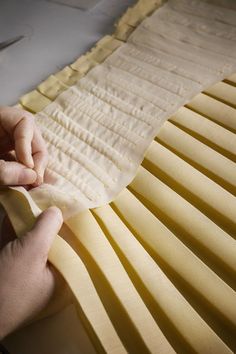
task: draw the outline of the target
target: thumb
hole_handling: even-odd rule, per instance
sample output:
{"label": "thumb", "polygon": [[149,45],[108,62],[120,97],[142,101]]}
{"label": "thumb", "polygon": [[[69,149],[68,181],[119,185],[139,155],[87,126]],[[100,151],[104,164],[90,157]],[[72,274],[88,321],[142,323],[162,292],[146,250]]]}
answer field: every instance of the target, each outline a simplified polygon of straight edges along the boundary
{"label": "thumb", "polygon": [[36,255],[36,257],[42,257],[46,264],[48,254],[54,239],[61,227],[63,222],[62,214],[59,208],[54,207],[50,207],[50,208],[41,213],[37,220],[33,229],[26,234],[26,235],[21,238],[21,241],[23,241],[23,245],[29,247],[31,255]]}
{"label": "thumb", "polygon": [[37,176],[36,172],[31,169],[27,168],[22,164],[17,162],[11,162],[3,160],[0,160],[0,185],[25,185],[32,184],[36,181],[37,177]]}

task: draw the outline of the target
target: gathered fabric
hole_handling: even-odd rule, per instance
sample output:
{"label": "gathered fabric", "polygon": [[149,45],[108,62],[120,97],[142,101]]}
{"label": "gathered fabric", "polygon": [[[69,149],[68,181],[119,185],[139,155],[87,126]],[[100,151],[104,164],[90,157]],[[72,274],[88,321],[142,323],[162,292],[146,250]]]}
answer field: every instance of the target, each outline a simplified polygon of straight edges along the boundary
{"label": "gathered fabric", "polygon": [[[46,178],[48,183],[29,192],[20,187],[0,190],[0,202],[7,213],[19,238],[31,228],[40,212],[50,204],[60,206],[65,216],[64,224],[49,253],[49,260],[63,276],[73,295],[74,317],[61,316],[57,324],[65,337],[64,342],[69,354],[81,352],[117,353],[206,353],[219,354],[235,352],[236,307],[235,284],[236,264],[235,260],[236,248],[236,74],[236,45],[236,9],[230,0],[217,0],[218,5],[206,1],[170,0],[147,17],[151,8],[156,9],[161,3],[157,0],[140,0],[134,8],[128,10],[118,23],[114,37],[107,36],[85,56],[39,85],[37,89],[21,99],[22,106],[34,112],[48,146],[50,159]],[[13,354],[41,351],[47,354],[54,352],[65,354],[56,334],[46,320],[34,330],[29,326],[6,339],[6,345]],[[79,318],[92,343],[90,347],[80,343],[73,327],[75,318]]]}
{"label": "gathered fabric", "polygon": [[[46,179],[47,183],[32,191],[31,196],[42,209],[50,205],[56,205],[61,208],[66,218],[84,210],[106,204],[111,201],[133,180],[144,157],[145,152],[165,121],[181,107],[198,94],[236,71],[236,11],[207,4],[196,1],[170,0],[140,24],[129,37],[126,43],[122,44],[101,63],[93,68],[74,85],[64,91],[52,102],[36,115],[36,120],[48,145],[49,155],[49,162]],[[101,56],[101,50],[96,55]]]}

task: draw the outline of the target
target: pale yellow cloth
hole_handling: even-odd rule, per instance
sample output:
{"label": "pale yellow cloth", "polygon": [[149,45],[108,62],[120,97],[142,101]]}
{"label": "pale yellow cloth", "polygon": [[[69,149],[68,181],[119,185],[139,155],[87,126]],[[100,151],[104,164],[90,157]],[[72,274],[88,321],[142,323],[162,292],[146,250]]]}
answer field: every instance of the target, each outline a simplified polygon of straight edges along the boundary
{"label": "pale yellow cloth", "polygon": [[[65,222],[69,229],[62,235],[73,248],[76,254],[65,243],[54,245],[50,258],[67,280],[84,311],[83,321],[89,321],[107,352],[121,352],[125,349],[132,353],[143,352],[163,353],[175,351],[186,352],[193,350],[199,353],[231,353],[236,344],[234,337],[236,315],[235,310],[235,276],[236,266],[235,257],[236,247],[234,239],[236,235],[235,160],[236,137],[231,125],[236,114],[236,109],[206,95],[202,94],[188,105],[209,113],[208,119],[188,108],[182,108],[166,122],[147,152],[143,164],[133,182],[109,205],[80,214]],[[14,344],[28,352],[23,339],[33,335],[37,341],[37,331],[43,332],[48,323],[44,321],[36,330],[26,329],[8,339],[7,344],[14,351]],[[54,330],[50,326],[51,340],[48,345],[48,354],[56,348],[58,353],[64,354],[57,342],[57,335],[61,329],[58,322]],[[72,343],[70,354],[77,348],[78,352],[86,353],[90,345],[85,341],[84,348],[80,346],[75,338],[65,336],[64,340]],[[14,202],[6,198],[13,220],[19,211],[16,203],[17,197],[12,195]],[[65,328],[69,326],[70,318],[64,314],[65,323],[61,319],[61,326]],[[27,209],[25,205],[21,199],[20,203],[22,211]],[[109,347],[117,341],[118,348]],[[96,288],[91,288],[90,276]],[[227,112],[227,121],[221,114]],[[223,121],[217,121],[217,114]],[[95,339],[95,348],[99,348]],[[51,319],[47,325],[52,326]],[[113,323],[109,322],[107,314]]]}
{"label": "pale yellow cloth", "polygon": [[[235,294],[236,252],[235,238],[236,234],[236,98],[235,75],[221,82],[195,97],[186,107],[182,107],[164,124],[146,152],[145,158],[134,179],[110,204],[76,215],[65,222],[63,233],[57,237],[48,258],[65,278],[75,297],[76,314],[71,307],[56,317],[26,328],[8,338],[6,344],[12,354],[42,354],[50,354],[54,352],[59,354],[90,353],[94,351],[113,353],[192,353],[232,353],[236,351],[235,331],[236,327],[236,298]],[[11,190],[0,193],[0,199],[20,236],[31,226],[39,212],[27,193]],[[44,96],[43,101],[38,100],[39,92],[35,91],[27,104],[37,110],[51,101]],[[78,77],[72,69],[66,68],[58,76],[69,85],[74,84]],[[223,32],[225,19],[220,8],[210,14],[211,18],[220,20],[221,35],[232,36],[233,32]],[[91,340],[92,345],[84,335],[82,345],[78,340],[74,325],[79,332],[80,322],[75,320],[78,315]],[[204,18],[206,5],[198,6],[196,15]],[[119,35],[124,36],[131,26],[126,23]],[[128,14],[126,20],[134,25],[137,20]],[[47,343],[43,343],[43,333],[48,330]],[[188,13],[189,1],[181,1]],[[232,21],[232,14],[228,13],[227,21]],[[94,66],[93,57],[88,64]],[[49,80],[57,87],[55,79]],[[70,331],[63,338],[63,331]],[[120,43],[111,41],[115,47]],[[49,96],[56,93],[50,91]]]}
{"label": "pale yellow cloth", "polygon": [[[104,38],[88,55],[80,57],[71,67],[80,71],[91,70],[68,89],[68,83],[60,82],[60,78],[71,75],[71,71],[67,69],[62,75],[52,76],[38,87],[39,91],[54,101],[36,114],[36,120],[48,145],[49,161],[46,183],[30,192],[32,197],[41,208],[51,205],[58,205],[66,218],[84,210],[106,204],[114,199],[133,179],[148,147],[166,120],[181,106],[206,88],[209,95],[214,96],[223,91],[229,102],[233,102],[235,90],[224,83],[218,83],[209,89],[211,85],[236,71],[236,11],[207,4],[195,2],[170,0],[139,25],[124,43],[116,39]],[[130,10],[123,18],[123,23],[134,24]],[[35,92],[35,97],[30,100],[40,102]]]}

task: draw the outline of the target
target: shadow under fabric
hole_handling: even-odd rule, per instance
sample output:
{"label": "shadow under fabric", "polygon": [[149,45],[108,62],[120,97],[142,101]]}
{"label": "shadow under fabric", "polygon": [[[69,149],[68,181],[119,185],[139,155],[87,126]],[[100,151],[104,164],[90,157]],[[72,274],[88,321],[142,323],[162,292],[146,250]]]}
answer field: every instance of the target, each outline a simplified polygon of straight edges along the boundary
{"label": "shadow under fabric", "polygon": [[[236,93],[235,62],[236,48],[235,11],[229,8],[229,1],[222,7],[203,2],[171,1],[155,11],[159,1],[151,1],[147,11],[144,0],[139,2],[124,15],[118,23],[115,34],[104,38],[89,53],[61,72],[52,76],[31,93],[20,99],[23,106],[34,112],[49,147],[50,154],[58,159],[49,163],[49,178],[55,178],[55,186],[68,188],[66,192],[78,195],[83,202],[66,212],[71,200],[63,205],[65,218],[63,235],[56,237],[48,259],[62,274],[73,294],[78,314],[97,352],[118,353],[124,352],[137,353],[232,353],[236,350],[235,335],[236,310],[235,301],[236,172]],[[32,226],[40,210],[28,193],[22,189],[1,190],[0,199],[19,237]],[[98,199],[90,192],[96,185],[105,199]],[[65,174],[59,176],[57,163],[67,169]],[[103,185],[108,185],[113,193],[104,195]],[[61,203],[55,190],[51,200]],[[59,137],[64,134],[64,128],[71,143]],[[153,10],[152,15],[139,24]],[[65,145],[69,159],[65,158]]]}

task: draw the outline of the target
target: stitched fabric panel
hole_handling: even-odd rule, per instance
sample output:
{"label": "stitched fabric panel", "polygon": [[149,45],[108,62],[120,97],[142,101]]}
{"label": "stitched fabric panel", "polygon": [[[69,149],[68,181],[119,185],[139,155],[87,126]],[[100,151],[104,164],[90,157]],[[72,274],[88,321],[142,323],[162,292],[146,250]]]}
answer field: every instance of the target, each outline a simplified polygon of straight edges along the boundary
{"label": "stitched fabric panel", "polygon": [[50,159],[47,174],[47,184],[33,190],[31,194],[41,208],[55,203],[63,210],[66,217],[83,210],[105,204],[113,200],[118,193],[132,181],[148,147],[165,121],[183,105],[190,101],[195,95],[236,71],[236,30],[234,26],[236,22],[236,12],[227,8],[220,7],[203,2],[182,0],[171,0],[148,18],[132,33],[127,42],[123,44],[101,64],[96,66],[73,86],[58,96],[56,100],[36,115],[36,119],[48,144]]}

